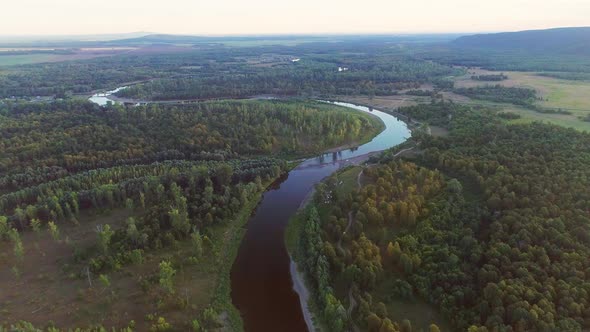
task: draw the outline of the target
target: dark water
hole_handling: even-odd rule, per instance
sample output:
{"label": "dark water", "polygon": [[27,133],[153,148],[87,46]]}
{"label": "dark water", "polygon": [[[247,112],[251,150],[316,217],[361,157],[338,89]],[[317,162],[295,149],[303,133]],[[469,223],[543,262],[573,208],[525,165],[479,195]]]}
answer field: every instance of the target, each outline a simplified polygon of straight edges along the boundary
{"label": "dark water", "polygon": [[[232,301],[242,315],[245,330],[258,332],[271,331],[308,331],[303,315],[298,294],[293,289],[293,283],[290,271],[290,259],[284,244],[284,232],[290,218],[296,211],[314,185],[337,170],[351,158],[362,156],[372,152],[384,150],[402,143],[410,136],[410,132],[404,123],[392,116],[379,111],[370,111],[385,122],[386,129],[371,141],[355,149],[326,154],[306,160],[284,177],[277,180],[271,188],[265,193],[261,202],[248,224],[246,233],[231,271]],[[368,112],[369,108],[343,103],[337,104]]]}

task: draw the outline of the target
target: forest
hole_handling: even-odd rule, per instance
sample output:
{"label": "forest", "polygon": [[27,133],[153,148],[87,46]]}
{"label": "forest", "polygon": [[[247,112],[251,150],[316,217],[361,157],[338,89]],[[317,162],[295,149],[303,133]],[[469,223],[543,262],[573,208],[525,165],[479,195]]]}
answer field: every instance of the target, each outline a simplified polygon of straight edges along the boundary
{"label": "forest", "polygon": [[[151,105],[136,107],[110,104],[104,107],[85,101],[74,99],[47,103],[3,102],[0,108],[0,244],[1,284],[7,295],[2,301],[4,318],[16,323],[22,319],[21,328],[78,328],[98,329],[104,326],[127,330],[208,330],[222,327],[238,329],[241,321],[229,297],[229,271],[243,232],[243,227],[266,187],[291,167],[286,160],[316,153],[332,147],[359,142],[377,135],[383,126],[377,118],[338,106],[310,101],[222,101],[180,105]],[[28,296],[26,290],[13,286],[25,282],[30,289],[45,289],[67,284],[67,294],[44,293],[29,303],[43,307],[44,303],[73,303],[78,308],[71,312],[59,309],[36,315],[22,309]],[[187,281],[198,286],[186,289]],[[129,309],[133,307],[134,315],[125,316]]]}
{"label": "forest", "polygon": [[[421,151],[400,159],[391,158],[399,148],[384,154],[375,164],[362,168],[362,188],[341,186],[347,171],[340,172],[317,188],[313,204],[305,210],[297,248],[298,261],[308,276],[319,318],[332,332],[356,327],[368,331],[412,331],[412,321],[394,319],[394,303],[400,299],[425,301],[436,307],[451,324],[452,330],[473,331],[581,331],[590,328],[588,244],[590,240],[590,196],[587,190],[590,134],[541,123],[507,125],[504,119],[491,112],[484,112],[448,105],[426,105],[400,110],[418,118],[438,107],[453,115],[445,126],[451,131],[447,137],[433,137],[422,134],[413,135]],[[438,331],[440,327],[433,323],[429,331]]]}
{"label": "forest", "polygon": [[[241,98],[265,94],[273,94],[285,96],[300,95],[332,95],[336,94],[391,95],[402,89],[413,88],[437,78],[462,73],[460,69],[414,58],[386,47],[382,44],[362,44],[363,52],[358,53],[358,45],[320,43],[293,47],[277,46],[233,48],[230,53],[226,48],[213,45],[187,49],[175,53],[151,54],[140,56],[123,55],[87,60],[19,66],[0,69],[0,98],[45,96],[63,98],[78,94],[90,94],[94,91],[134,83],[140,83],[118,93],[120,97],[149,100],[199,99],[224,98]],[[345,72],[339,72],[338,67],[350,68]],[[296,58],[304,58],[297,63],[290,60]]]}
{"label": "forest", "polygon": [[536,99],[536,91],[528,88],[506,87],[499,85],[468,88],[457,88],[453,90],[456,94],[464,95],[474,99],[490,101],[494,102],[507,103],[528,107],[534,107],[533,103]]}
{"label": "forest", "polygon": [[0,105],[0,134],[2,138],[0,145],[0,173],[0,190],[12,190],[57,179],[65,174],[120,165],[142,164],[173,159],[190,160],[223,160],[245,156],[281,155],[287,157],[314,154],[330,147],[351,143],[377,133],[382,125],[371,116],[322,103],[290,101],[236,101],[214,102],[169,106],[155,104],[132,108],[118,105],[102,108],[92,103],[72,100],[52,103],[13,103]]}
{"label": "forest", "polygon": [[[197,75],[187,78],[154,80],[148,83],[136,85],[117,93],[118,96],[136,99],[158,100],[175,99],[199,99],[228,97],[237,98],[265,94],[271,94],[283,96],[304,95],[308,96],[337,95],[375,95],[379,96],[396,94],[396,91],[409,88],[416,88],[436,77],[458,72],[447,67],[432,63],[381,55],[359,59],[354,56],[335,58],[313,56],[292,64],[276,66],[269,68],[238,68],[236,72],[229,72],[225,74],[205,75]],[[348,71],[338,72],[339,65],[347,65]]]}

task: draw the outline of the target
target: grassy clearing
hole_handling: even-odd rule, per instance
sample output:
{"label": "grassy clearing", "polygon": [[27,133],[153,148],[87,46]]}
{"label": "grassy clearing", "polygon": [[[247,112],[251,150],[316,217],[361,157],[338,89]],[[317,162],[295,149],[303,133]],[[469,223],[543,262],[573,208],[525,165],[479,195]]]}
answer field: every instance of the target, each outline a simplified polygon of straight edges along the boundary
{"label": "grassy clearing", "polygon": [[513,106],[505,106],[504,111],[517,114],[522,117],[519,119],[511,120],[510,123],[518,124],[519,123],[541,122],[553,124],[582,131],[586,131],[590,132],[590,122],[580,120],[577,116],[564,114],[549,114],[541,113],[526,109]]}
{"label": "grassy clearing", "polygon": [[362,170],[362,167],[356,166],[354,167],[350,167],[343,170],[337,173],[338,182],[339,184],[337,188],[338,191],[347,194],[357,189],[358,188],[357,179],[359,174]]}

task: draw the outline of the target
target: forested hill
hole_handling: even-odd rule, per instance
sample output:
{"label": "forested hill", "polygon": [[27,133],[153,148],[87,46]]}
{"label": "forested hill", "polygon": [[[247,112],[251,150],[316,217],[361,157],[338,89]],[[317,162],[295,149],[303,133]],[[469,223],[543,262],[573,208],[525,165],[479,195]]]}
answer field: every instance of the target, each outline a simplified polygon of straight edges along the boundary
{"label": "forested hill", "polygon": [[489,34],[482,34],[460,37],[451,43],[455,46],[465,48],[481,48],[499,50],[525,50],[531,52],[542,52],[566,54],[586,55],[590,55],[590,27],[576,27],[574,28],[559,28],[543,30],[535,30]]}

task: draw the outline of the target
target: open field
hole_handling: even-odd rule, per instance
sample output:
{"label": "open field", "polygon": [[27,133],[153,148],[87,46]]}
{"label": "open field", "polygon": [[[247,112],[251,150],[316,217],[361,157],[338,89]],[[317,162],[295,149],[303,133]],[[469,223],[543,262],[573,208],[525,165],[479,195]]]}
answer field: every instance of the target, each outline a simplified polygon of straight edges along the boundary
{"label": "open field", "polygon": [[[542,122],[549,123],[569,128],[573,128],[580,131],[586,131],[590,132],[590,122],[582,121],[577,115],[569,114],[547,113],[542,113],[522,107],[514,105],[475,100],[449,92],[444,92],[443,94],[445,98],[461,104],[476,106],[483,106],[491,110],[502,112],[514,113],[520,115],[521,119],[510,120],[510,123],[519,123]],[[589,112],[585,114],[590,114]]]}
{"label": "open field", "polygon": [[576,115],[585,115],[590,114],[590,82],[559,79],[555,78],[540,76],[536,73],[528,72],[503,72],[508,76],[507,80],[496,82],[483,82],[470,79],[472,75],[498,74],[500,72],[495,72],[479,69],[470,69],[467,75],[456,78],[456,87],[472,87],[486,85],[493,85],[498,84],[509,87],[522,87],[534,89],[543,100],[538,101],[537,105],[544,108],[557,109],[562,109],[570,111]]}
{"label": "open field", "polygon": [[91,59],[101,57],[118,55],[133,52],[138,50],[137,48],[127,47],[99,47],[95,48],[86,48],[67,50],[30,49],[16,49],[0,48],[0,67],[5,66],[25,65],[30,64],[79,60]]}
{"label": "open field", "polygon": [[498,84],[509,87],[522,87],[534,89],[542,99],[535,103],[542,108],[554,110],[567,110],[572,114],[542,113],[515,105],[476,100],[450,92],[443,92],[444,97],[455,102],[470,105],[482,105],[494,110],[514,113],[520,115],[521,119],[512,120],[511,123],[526,123],[536,121],[550,123],[582,131],[590,131],[590,122],[583,121],[579,118],[590,115],[590,82],[559,79],[548,77],[540,76],[535,73],[523,72],[502,72],[510,78],[504,81],[492,82],[477,81],[471,79],[471,75],[488,75],[501,73],[480,69],[470,69],[467,75],[455,78],[455,87],[472,87]]}

